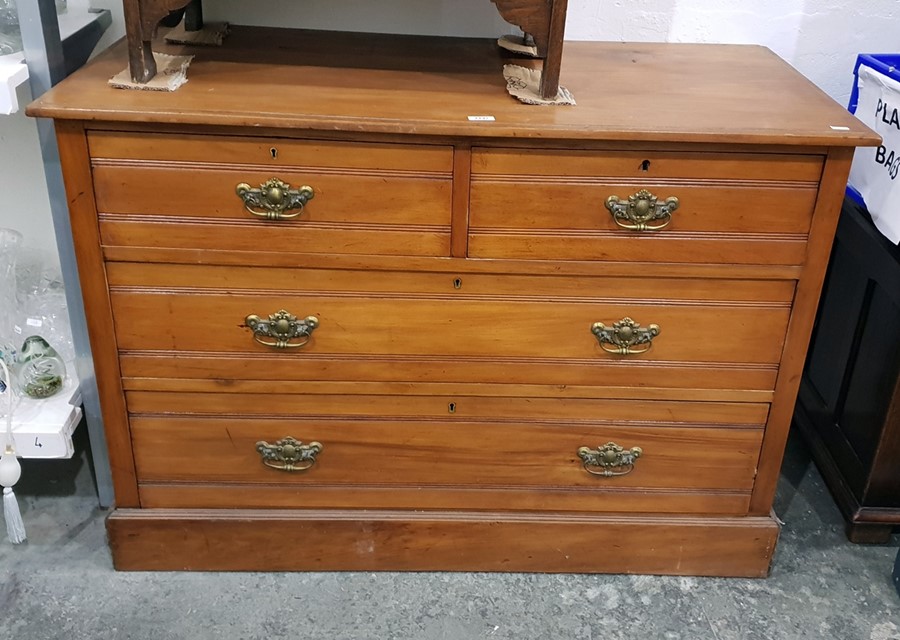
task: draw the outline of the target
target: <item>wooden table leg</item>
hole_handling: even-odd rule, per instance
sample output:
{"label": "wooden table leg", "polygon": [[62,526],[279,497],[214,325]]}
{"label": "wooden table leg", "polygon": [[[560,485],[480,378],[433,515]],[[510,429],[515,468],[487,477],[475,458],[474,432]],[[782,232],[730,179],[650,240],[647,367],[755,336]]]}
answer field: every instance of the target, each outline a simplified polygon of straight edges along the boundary
{"label": "wooden table leg", "polygon": [[185,27],[185,31],[192,32],[201,30],[204,26],[201,0],[191,0],[186,9],[184,19]]}
{"label": "wooden table leg", "polygon": [[142,26],[141,13],[141,0],[124,0],[124,19],[128,44],[129,66],[132,80],[137,83],[146,83],[156,75],[157,69],[152,53],[149,34],[145,39]]}
{"label": "wooden table leg", "polygon": [[564,37],[567,0],[503,0],[492,0],[504,20],[519,27],[525,32],[533,37],[540,57],[544,58],[540,90],[542,98],[549,99],[555,98],[558,93],[558,86]]}
{"label": "wooden table leg", "polygon": [[547,50],[543,66],[541,80],[541,97],[545,99],[553,99],[558,95],[559,83],[567,6],[567,0],[553,0],[549,25]]}
{"label": "wooden table leg", "polygon": [[129,65],[131,76],[134,82],[143,84],[151,80],[156,74],[157,70],[151,47],[151,41],[160,21],[171,12],[185,7],[192,0],[125,0],[123,5],[129,56]]}

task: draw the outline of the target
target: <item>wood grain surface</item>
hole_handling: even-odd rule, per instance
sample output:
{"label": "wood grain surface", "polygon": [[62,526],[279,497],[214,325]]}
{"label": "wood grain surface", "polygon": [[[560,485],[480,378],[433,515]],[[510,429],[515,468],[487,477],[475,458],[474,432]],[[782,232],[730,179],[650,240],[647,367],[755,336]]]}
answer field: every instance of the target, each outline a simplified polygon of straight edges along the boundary
{"label": "wood grain surface", "polygon": [[[298,489],[298,507],[302,506],[302,487],[309,485],[376,485],[500,487],[631,488],[750,490],[753,482],[762,434],[762,429],[631,426],[591,426],[572,419],[565,425],[492,423],[466,421],[342,420],[323,418],[294,418],[288,421],[254,417],[216,418],[132,417],[136,468],[140,481],[171,482],[244,482],[288,484]],[[256,447],[258,441],[274,442],[288,436],[307,443],[315,440],[324,446],[314,467],[304,472],[282,472],[263,465]],[[608,478],[592,475],[584,470],[576,451],[582,446],[596,450],[611,441],[625,448],[639,447],[644,450],[630,474]]]}
{"label": "wood grain surface", "polygon": [[108,449],[116,505],[120,507],[138,507],[139,503],[128,421],[114,336],[114,326],[96,218],[96,206],[93,194],[87,143],[82,123],[61,121],[55,123],[57,141],[66,190],[66,205],[68,206],[78,267],[78,277],[84,302],[88,334],[90,339],[94,372],[100,397],[105,442]]}
{"label": "wood grain surface", "polygon": [[648,400],[679,400],[771,402],[777,371],[777,364],[660,362],[651,358],[636,360],[590,358],[581,360],[527,358],[406,356],[321,356],[308,352],[296,358],[280,353],[177,352],[166,351],[126,351],[119,356],[126,389],[158,391],[309,393],[313,390],[342,393],[412,393],[414,389],[429,390],[434,394],[493,395],[500,397],[526,395],[537,397],[640,398]]}
{"label": "wood grain surface", "polygon": [[[591,572],[766,577],[780,528],[772,517],[746,518],[622,516],[535,514],[484,514],[468,512],[413,513],[408,511],[319,511],[179,510],[119,510],[106,521],[116,569],[123,570],[358,570]],[[299,547],[303,553],[285,551]]]}
{"label": "wood grain surface", "polygon": [[[492,40],[299,31],[235,26],[224,47],[189,48],[195,57],[188,71],[188,82],[173,93],[117,90],[106,82],[128,64],[124,41],[96,58],[86,69],[53,88],[28,108],[31,115],[64,119],[257,127],[311,130],[452,136],[548,139],[854,146],[877,144],[877,138],[856,119],[766,48],[751,46],[636,43],[567,42],[560,82],[574,94],[578,106],[548,108],[521,104],[507,94],[501,71],[503,63],[536,64],[504,54]],[[187,48],[154,42],[154,51],[179,54]],[[469,121],[469,115],[493,115],[494,121]]]}
{"label": "wood grain surface", "polygon": [[537,490],[532,486],[489,488],[469,486],[457,487],[425,485],[306,485],[300,490],[289,483],[275,484],[231,482],[171,483],[142,482],[139,486],[141,506],[147,509],[303,509],[346,509],[350,510],[405,509],[412,511],[437,510],[455,510],[461,505],[472,511],[518,512],[633,513],[746,515],[750,498],[750,490],[642,489],[590,487],[544,488]]}
{"label": "wood grain surface", "polygon": [[[58,131],[120,508],[109,520],[110,542],[118,569],[530,570],[761,576],[766,574],[779,528],[769,511],[853,146],[877,144],[878,137],[766,49],[748,46],[568,43],[560,80],[579,101],[575,107],[542,108],[520,104],[508,96],[499,70],[509,58],[488,40],[330,33],[237,27],[222,48],[194,49],[188,83],[172,93],[113,90],[105,81],[126,65],[121,43],[30,105],[30,114],[59,118]],[[260,183],[272,177],[314,187],[315,197],[296,221],[253,220],[235,194],[236,182]],[[611,194],[624,199],[642,187],[681,203],[668,228],[647,234],[617,228],[603,204]],[[321,321],[307,346],[280,351],[256,343],[244,318],[284,310]],[[263,466],[254,444],[289,436],[325,444],[317,464],[306,473],[288,474]],[[662,328],[648,353],[626,356],[604,352],[590,329],[595,321],[610,325],[626,317]],[[597,478],[584,470],[576,450],[612,442],[644,450],[631,473]],[[286,540],[304,553],[284,553]]]}
{"label": "wood grain surface", "polygon": [[[158,290],[153,292],[113,291],[111,297],[120,350],[162,350],[236,353],[273,353],[274,349],[257,343],[244,319],[252,313],[264,318],[283,309],[298,317],[315,316],[320,324],[305,347],[283,351],[281,356],[300,362],[306,352],[322,355],[390,355],[617,360],[653,359],[660,361],[767,364],[779,362],[790,308],[779,305],[706,306],[701,303],[677,305],[653,301],[544,301],[496,297],[492,300],[450,295],[432,298],[382,295],[376,296],[295,293],[228,294],[221,292]],[[655,322],[661,329],[647,354],[622,355],[604,352],[590,328],[597,321],[609,327],[627,317],[646,327]]]}

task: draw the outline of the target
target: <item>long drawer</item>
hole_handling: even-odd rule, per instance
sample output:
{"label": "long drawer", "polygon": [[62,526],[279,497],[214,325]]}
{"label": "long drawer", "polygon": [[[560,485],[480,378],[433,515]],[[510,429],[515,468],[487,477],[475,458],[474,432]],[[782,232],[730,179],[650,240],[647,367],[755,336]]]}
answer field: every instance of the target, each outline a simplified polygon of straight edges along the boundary
{"label": "long drawer", "polygon": [[560,260],[591,260],[744,264],[801,264],[805,258],[805,244],[817,196],[817,182],[822,168],[822,157],[810,156],[637,152],[608,153],[567,151],[523,152],[519,150],[480,149],[473,152],[468,249],[470,257]]}
{"label": "long drawer", "polygon": [[[168,494],[180,506],[189,498],[197,506],[212,506],[209,488],[244,487],[243,494],[256,507],[320,505],[369,507],[361,499],[382,487],[417,493],[419,508],[427,508],[466,491],[477,495],[472,502],[482,508],[512,508],[506,500],[525,501],[524,490],[549,491],[545,499],[559,501],[559,509],[634,511],[671,511],[674,506],[665,504],[673,495],[677,511],[745,509],[755,473],[762,433],[757,407],[751,407],[733,424],[716,423],[669,402],[668,410],[680,419],[670,424],[615,423],[616,409],[611,407],[607,423],[514,421],[383,419],[289,418],[141,415],[131,417],[131,428],[138,479],[148,496]],[[305,470],[289,472],[271,467],[286,466],[274,453],[267,466],[260,451],[279,444],[296,448],[315,446],[314,455],[288,457]],[[399,494],[392,499],[413,500]],[[532,505],[541,499],[531,495]],[[628,408],[617,411],[627,416]]]}
{"label": "long drawer", "polygon": [[469,421],[607,424],[676,427],[688,423],[749,428],[759,428],[766,423],[769,405],[760,403],[661,401],[639,401],[628,399],[501,397],[458,394],[445,396],[426,395],[413,386],[404,395],[372,394],[364,391],[343,393],[218,392],[128,391],[126,396],[129,413],[143,415],[167,415],[230,416],[251,419],[273,417],[361,418],[405,420],[427,419]]}
{"label": "long drawer", "polygon": [[[760,367],[774,367],[780,359],[789,313],[790,284],[785,282],[658,280],[525,277],[377,272],[331,272],[175,266],[129,266],[111,264],[109,273],[118,347],[124,352],[267,356],[296,364],[290,379],[302,379],[308,372],[303,363],[309,357],[510,359],[528,362],[615,363],[619,384],[627,384],[630,364],[655,362]],[[299,319],[315,316],[317,324],[303,347],[277,349],[272,338],[254,334],[246,319],[253,314],[264,320],[283,309]],[[637,353],[622,354],[615,343],[630,317],[648,340],[632,348]],[[179,362],[172,361],[172,376],[177,377]],[[242,377],[248,373],[242,369],[230,377]]]}
{"label": "long drawer", "polygon": [[108,246],[144,246],[245,251],[294,251],[328,253],[441,256],[449,254],[452,169],[452,151],[449,147],[241,138],[149,136],[97,132],[90,135],[95,194],[100,220],[101,241]]}

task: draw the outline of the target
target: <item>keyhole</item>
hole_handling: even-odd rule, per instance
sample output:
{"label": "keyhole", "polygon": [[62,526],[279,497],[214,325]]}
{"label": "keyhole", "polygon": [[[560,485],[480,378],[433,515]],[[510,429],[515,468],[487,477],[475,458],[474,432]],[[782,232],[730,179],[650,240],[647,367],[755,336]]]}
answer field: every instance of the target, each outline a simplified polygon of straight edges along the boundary
{"label": "keyhole", "polygon": [[271,147],[273,148],[270,148],[270,152],[272,159],[276,159],[277,157],[278,151],[275,147]]}
{"label": "keyhole", "polygon": [[453,413],[455,413],[456,409],[456,404],[452,402],[448,404],[448,412],[452,414]]}
{"label": "keyhole", "polygon": [[462,280],[459,278],[455,278],[453,281],[453,285],[455,289],[460,289],[462,285]]}
{"label": "keyhole", "polygon": [[650,165],[651,164],[650,160],[643,160],[640,167],[641,171],[645,172],[649,171]]}

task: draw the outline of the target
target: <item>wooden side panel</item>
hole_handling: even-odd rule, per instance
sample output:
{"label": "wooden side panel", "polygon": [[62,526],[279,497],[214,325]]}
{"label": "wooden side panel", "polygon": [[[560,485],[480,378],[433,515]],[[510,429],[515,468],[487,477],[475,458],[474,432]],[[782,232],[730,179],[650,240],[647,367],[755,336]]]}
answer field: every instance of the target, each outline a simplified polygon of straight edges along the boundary
{"label": "wooden side panel", "polygon": [[[286,570],[501,571],[621,573],[758,577],[766,577],[780,528],[771,517],[747,518],[624,517],[612,516],[504,515],[457,512],[440,513],[324,511],[290,512],[163,510],[118,510],[106,521],[116,569],[123,570]],[[285,553],[286,546],[303,549],[303,553]]]}
{"label": "wooden side panel", "polygon": [[842,202],[853,154],[851,149],[833,148],[829,153],[822,180],[803,273],[799,281],[775,390],[775,395],[761,453],[758,478],[753,493],[751,512],[760,516],[771,508],[779,474],[810,337]]}
{"label": "wooden side panel", "polygon": [[100,242],[85,133],[81,123],[73,121],[56,122],[56,131],[78,264],[79,276],[87,314],[87,322],[105,429],[105,437],[109,453],[116,503],[120,507],[138,507],[139,502],[129,428],[121,382],[114,327]]}

